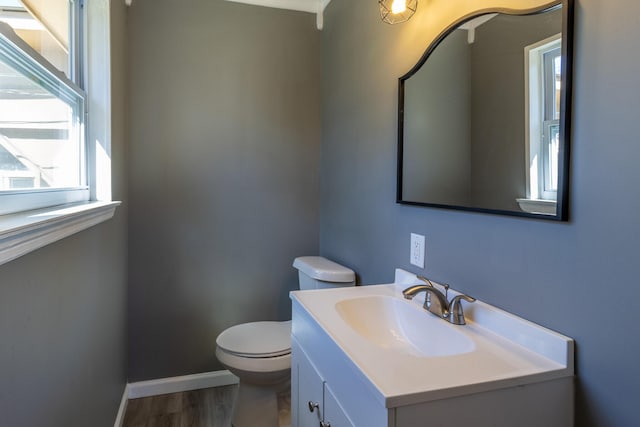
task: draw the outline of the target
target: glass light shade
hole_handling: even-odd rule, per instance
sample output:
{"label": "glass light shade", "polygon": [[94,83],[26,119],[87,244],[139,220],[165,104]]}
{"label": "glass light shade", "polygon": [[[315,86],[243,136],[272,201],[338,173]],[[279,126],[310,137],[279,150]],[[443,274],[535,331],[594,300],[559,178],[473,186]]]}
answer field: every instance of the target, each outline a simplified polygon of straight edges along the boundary
{"label": "glass light shade", "polygon": [[395,24],[404,22],[410,19],[417,10],[417,4],[418,0],[378,0],[379,4],[381,19],[388,24]]}

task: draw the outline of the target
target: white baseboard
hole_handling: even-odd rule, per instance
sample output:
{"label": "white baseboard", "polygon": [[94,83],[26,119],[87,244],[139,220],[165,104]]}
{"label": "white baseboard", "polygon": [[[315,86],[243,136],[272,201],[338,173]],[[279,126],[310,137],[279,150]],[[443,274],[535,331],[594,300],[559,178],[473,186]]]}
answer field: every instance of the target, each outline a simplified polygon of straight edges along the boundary
{"label": "white baseboard", "polygon": [[190,375],[138,382],[128,384],[126,390],[128,399],[132,399],[159,395],[222,386],[237,384],[240,379],[227,370],[217,371]]}
{"label": "white baseboard", "polygon": [[124,389],[123,394],[117,415],[116,419],[114,423],[114,427],[123,427],[124,422],[124,418],[128,402],[129,386],[130,385],[126,384]]}

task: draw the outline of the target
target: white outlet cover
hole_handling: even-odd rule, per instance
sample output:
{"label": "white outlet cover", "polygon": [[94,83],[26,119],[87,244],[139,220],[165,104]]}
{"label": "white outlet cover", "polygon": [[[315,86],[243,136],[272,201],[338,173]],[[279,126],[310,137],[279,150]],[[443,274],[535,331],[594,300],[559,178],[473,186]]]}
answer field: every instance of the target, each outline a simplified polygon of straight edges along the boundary
{"label": "white outlet cover", "polygon": [[424,268],[425,262],[425,236],[417,234],[411,233],[410,259],[411,264],[420,268]]}

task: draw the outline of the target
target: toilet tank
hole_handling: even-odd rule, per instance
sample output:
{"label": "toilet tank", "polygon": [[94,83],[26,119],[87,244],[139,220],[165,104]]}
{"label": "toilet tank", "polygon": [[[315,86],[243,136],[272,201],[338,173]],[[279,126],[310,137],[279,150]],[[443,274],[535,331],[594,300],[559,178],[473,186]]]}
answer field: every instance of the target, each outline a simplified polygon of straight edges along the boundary
{"label": "toilet tank", "polygon": [[317,256],[304,256],[295,259],[293,265],[299,272],[299,286],[300,290],[319,289],[355,286],[355,273],[350,269],[325,258]]}

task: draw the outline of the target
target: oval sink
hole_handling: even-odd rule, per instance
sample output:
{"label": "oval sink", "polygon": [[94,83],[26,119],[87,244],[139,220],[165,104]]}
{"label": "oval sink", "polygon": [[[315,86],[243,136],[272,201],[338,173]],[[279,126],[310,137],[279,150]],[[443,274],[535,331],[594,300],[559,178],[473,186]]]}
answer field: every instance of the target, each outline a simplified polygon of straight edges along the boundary
{"label": "oval sink", "polygon": [[402,299],[386,296],[369,296],[342,300],[335,304],[336,310],[347,325],[352,328],[355,332],[372,343],[385,349],[395,350],[421,357],[429,357],[448,356],[466,353],[473,351],[475,347],[474,342],[457,328],[465,327],[451,325],[444,320],[440,319],[418,306]]}

